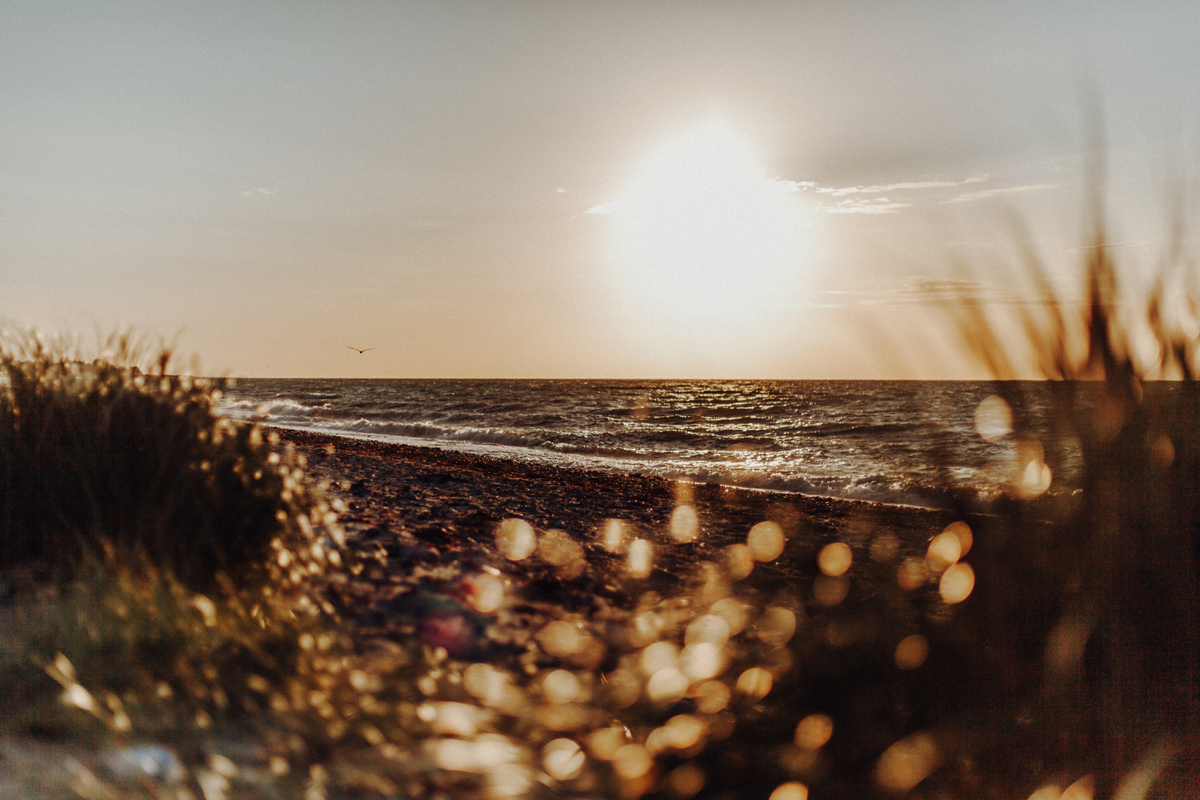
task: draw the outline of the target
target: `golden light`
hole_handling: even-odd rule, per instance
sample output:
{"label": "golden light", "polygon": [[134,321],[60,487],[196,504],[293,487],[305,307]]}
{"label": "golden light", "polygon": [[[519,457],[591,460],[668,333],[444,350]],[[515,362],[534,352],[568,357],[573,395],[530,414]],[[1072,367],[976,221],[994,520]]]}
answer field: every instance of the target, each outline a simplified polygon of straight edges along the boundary
{"label": "golden light", "polygon": [[720,615],[714,613],[702,615],[694,619],[687,627],[685,631],[684,641],[686,645],[698,643],[711,643],[719,648],[724,646],[731,634],[731,628],[729,622]]}
{"label": "golden light", "polygon": [[556,568],[557,576],[563,580],[570,580],[582,574],[587,565],[582,545],[572,539],[564,530],[549,530],[544,533],[537,543],[537,552],[542,559]]}
{"label": "golden light", "polygon": [[710,613],[719,617],[728,624],[729,636],[737,635],[744,629],[748,621],[748,614],[745,604],[736,598],[728,597],[714,603],[710,609]]}
{"label": "golden light", "polygon": [[644,162],[625,194],[616,202],[591,211],[612,213],[615,221],[614,261],[625,288],[646,310],[677,325],[719,325],[729,330],[761,324],[761,312],[796,285],[802,253],[801,218],[792,186],[768,179],[750,146],[723,122],[711,121],[670,140]]}
{"label": "golden light", "polygon": [[920,634],[913,634],[902,639],[898,644],[894,652],[894,659],[898,668],[904,670],[911,670],[916,669],[923,665],[928,656],[929,650],[928,640]]}
{"label": "golden light", "polygon": [[679,505],[673,511],[670,522],[670,533],[673,540],[682,543],[694,541],[698,537],[699,527],[697,513],[691,505]]}
{"label": "golden light", "polygon": [[481,573],[468,579],[465,586],[467,602],[477,611],[488,614],[496,611],[503,604],[504,596],[504,585],[501,578],[487,573]]}
{"label": "golden light", "polygon": [[724,548],[722,552],[726,568],[731,579],[735,581],[743,579],[752,572],[755,561],[753,551],[747,544],[733,544]]}
{"label": "golden light", "polygon": [[652,545],[648,540],[636,539],[629,545],[627,563],[627,571],[629,576],[636,579],[645,578],[649,575],[652,569],[653,557],[653,550]]}
{"label": "golden light", "polygon": [[497,548],[505,558],[515,561],[523,560],[532,554],[536,548],[537,538],[532,526],[526,521],[518,519],[505,519],[498,527],[495,534]]}
{"label": "golden light", "polygon": [[813,599],[819,605],[826,607],[836,606],[844,600],[848,594],[851,582],[845,576],[833,577],[825,575],[820,575],[814,580],[813,589]]}
{"label": "golden light", "polygon": [[995,442],[1012,432],[1013,418],[1012,412],[1007,402],[1003,399],[996,395],[990,395],[980,403],[975,412],[975,424],[978,434],[987,441]]}
{"label": "golden light", "polygon": [[626,744],[617,750],[612,758],[613,768],[620,777],[628,779],[638,778],[647,773],[653,765],[653,760],[650,754],[643,746],[636,744]]}
{"label": "golden light", "polygon": [[706,781],[706,777],[704,771],[693,763],[688,762],[677,767],[668,774],[665,780],[665,788],[668,795],[679,800],[684,800],[693,796],[703,789]]}
{"label": "golden light", "polygon": [[773,678],[770,672],[760,667],[751,667],[743,672],[739,677],[736,683],[737,691],[745,696],[752,702],[756,702],[766,696],[771,690],[773,683]]}
{"label": "golden light", "polygon": [[787,643],[794,635],[797,625],[795,613],[788,609],[779,607],[771,607],[766,609],[756,622],[757,634],[760,640],[771,646],[778,646]]}
{"label": "golden light", "polygon": [[808,790],[805,784],[796,781],[792,781],[781,784],[774,789],[770,795],[769,800],[807,800],[808,796]]}
{"label": "golden light", "polygon": [[959,541],[960,547],[960,558],[968,554],[973,544],[973,534],[969,526],[965,522],[959,521],[950,523],[944,530],[943,533],[953,533]]}
{"label": "golden light", "polygon": [[623,726],[611,726],[594,731],[587,737],[586,742],[589,750],[596,759],[610,761],[619,749],[629,743],[627,731]]}
{"label": "golden light", "polygon": [[850,547],[842,542],[836,542],[823,547],[818,556],[818,566],[823,574],[832,577],[838,577],[844,574],[850,568],[853,559]]}
{"label": "golden light", "polygon": [[724,669],[726,660],[722,648],[711,642],[696,642],[686,646],[680,655],[680,669],[689,680],[694,682],[715,677]]}
{"label": "golden light", "polygon": [[692,694],[695,698],[697,710],[707,714],[716,714],[727,706],[731,698],[730,689],[722,681],[711,680],[698,685]]}
{"label": "golden light", "polygon": [[604,524],[599,536],[601,545],[608,553],[619,554],[624,548],[627,537],[624,522],[614,519],[607,519]]}
{"label": "golden light", "polygon": [[949,604],[959,603],[967,599],[973,590],[975,583],[975,575],[969,564],[959,563],[947,569],[940,580],[939,591],[943,601]]}
{"label": "golden light", "polygon": [[900,793],[909,791],[931,774],[942,763],[942,753],[933,737],[927,732],[918,732],[896,742],[883,753],[877,762],[874,776],[877,784],[889,792]]}
{"label": "golden light", "polygon": [[941,572],[958,562],[962,554],[961,540],[952,532],[944,531],[932,539],[927,550],[926,563],[930,571],[936,573]]}
{"label": "golden light", "polygon": [[577,677],[570,672],[560,669],[549,671],[542,679],[543,695],[548,702],[557,704],[568,703],[577,699],[581,693],[581,686]]}
{"label": "golden light", "polygon": [[752,527],[747,537],[747,545],[750,549],[756,561],[765,562],[773,561],[782,554],[785,543],[785,538],[781,526],[774,522],[765,521],[757,524]]}
{"label": "golden light", "polygon": [[900,587],[906,591],[911,591],[923,585],[928,578],[928,570],[925,559],[911,557],[904,560],[897,569],[897,581]]}
{"label": "golden light", "polygon": [[547,743],[543,749],[543,765],[547,774],[555,780],[561,781],[569,780],[579,775],[586,762],[586,757],[577,743],[570,739],[560,738]]}
{"label": "golden light", "polygon": [[826,714],[811,714],[802,719],[798,724],[794,736],[795,744],[805,750],[815,750],[825,745],[833,735],[833,720]]}

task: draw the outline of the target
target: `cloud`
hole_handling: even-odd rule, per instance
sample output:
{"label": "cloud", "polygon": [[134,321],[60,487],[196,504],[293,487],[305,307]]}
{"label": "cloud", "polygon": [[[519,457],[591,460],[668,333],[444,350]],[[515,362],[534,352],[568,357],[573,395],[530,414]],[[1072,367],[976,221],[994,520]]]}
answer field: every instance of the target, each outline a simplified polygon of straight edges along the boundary
{"label": "cloud", "polygon": [[[822,203],[813,209],[818,212],[836,214],[888,214],[912,207],[912,203],[896,201],[886,197],[849,197],[857,195],[876,195],[888,192],[917,191],[955,187],[985,182],[988,178],[985,174],[954,181],[911,181],[874,185],[837,188],[822,186],[813,181],[798,181],[776,178],[766,182],[777,190],[789,194],[808,192],[818,195],[827,195],[832,198],[846,198],[830,204]],[[1041,185],[988,190],[960,196],[954,200],[942,202],[955,202],[1006,193],[1046,188],[1057,188],[1057,186]],[[612,214],[621,211],[625,206],[621,200],[591,206],[585,214]]]}
{"label": "cloud", "polygon": [[622,201],[618,200],[596,205],[589,208],[583,213],[587,214],[613,214],[623,209],[627,205]]}
{"label": "cloud", "polygon": [[[842,198],[855,195],[872,195],[900,191],[916,191],[954,187],[984,182],[988,176],[972,176],[962,180],[952,181],[910,181],[876,185],[845,187],[825,187],[811,181],[793,181],[777,179],[773,182],[786,192],[795,193],[810,191],[818,195],[828,195],[834,198]],[[901,209],[912,207],[911,203],[894,201],[886,197],[876,198],[859,198],[845,199],[833,204],[818,205],[814,210],[825,213],[848,214],[878,214],[895,213]]]}
{"label": "cloud", "polygon": [[241,191],[242,195],[247,197],[260,196],[271,196],[278,193],[278,189],[273,189],[261,187]]}
{"label": "cloud", "polygon": [[848,214],[875,214],[896,213],[899,209],[912,207],[907,203],[893,202],[886,198],[843,200],[834,205],[818,205],[814,210],[825,213]]}
{"label": "cloud", "polygon": [[933,279],[915,275],[900,283],[883,288],[870,290],[832,290],[821,293],[829,298],[827,302],[807,303],[799,304],[804,307],[898,306],[909,305],[937,305],[967,303],[986,305],[1043,305],[1062,301],[1040,294],[1029,294],[976,281],[962,280]]}
{"label": "cloud", "polygon": [[936,181],[902,182],[884,185],[860,186],[842,188],[822,187],[815,187],[816,193],[827,193],[837,197],[855,194],[873,194],[885,192],[905,190],[918,190],[950,187],[983,182],[987,179],[985,175],[977,177],[970,177],[960,181]]}
{"label": "cloud", "polygon": [[954,198],[942,202],[946,204],[972,201],[1002,195],[1054,189],[1060,188],[1058,184],[1037,184],[1011,187],[991,189],[959,195]]}

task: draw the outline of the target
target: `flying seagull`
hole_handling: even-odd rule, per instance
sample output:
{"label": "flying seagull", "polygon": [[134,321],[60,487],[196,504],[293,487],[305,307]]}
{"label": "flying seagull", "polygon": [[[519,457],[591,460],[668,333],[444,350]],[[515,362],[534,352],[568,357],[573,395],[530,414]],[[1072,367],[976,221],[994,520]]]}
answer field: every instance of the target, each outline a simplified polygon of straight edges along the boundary
{"label": "flying seagull", "polygon": [[346,346],[350,349],[357,351],[360,355],[370,350],[376,349],[374,347],[370,348],[362,349],[356,348],[352,346]]}

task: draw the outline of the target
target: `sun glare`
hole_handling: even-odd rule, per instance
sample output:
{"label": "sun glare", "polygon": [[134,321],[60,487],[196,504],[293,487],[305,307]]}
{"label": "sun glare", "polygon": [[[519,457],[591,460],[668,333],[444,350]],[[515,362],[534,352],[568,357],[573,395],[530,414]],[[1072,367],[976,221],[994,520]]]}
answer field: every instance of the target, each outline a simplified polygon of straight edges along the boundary
{"label": "sun glare", "polygon": [[768,179],[750,147],[722,123],[712,121],[666,143],[644,163],[621,200],[610,208],[614,216],[614,259],[624,291],[639,309],[670,325],[686,327],[701,323],[706,329],[757,326],[763,314],[794,287],[800,273],[801,245],[799,207],[786,184]]}

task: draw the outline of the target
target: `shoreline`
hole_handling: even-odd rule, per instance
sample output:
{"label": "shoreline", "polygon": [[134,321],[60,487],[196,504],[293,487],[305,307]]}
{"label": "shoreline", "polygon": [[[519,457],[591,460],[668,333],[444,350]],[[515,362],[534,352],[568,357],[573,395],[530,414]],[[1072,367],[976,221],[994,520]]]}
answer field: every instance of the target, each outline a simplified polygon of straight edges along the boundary
{"label": "shoreline", "polygon": [[[677,482],[650,476],[615,474],[535,464],[446,450],[278,428],[264,428],[305,458],[307,474],[348,507],[342,518],[351,548],[386,555],[387,569],[379,579],[394,582],[407,574],[456,576],[484,571],[505,575],[522,589],[569,608],[595,608],[596,598],[627,607],[646,591],[672,592],[704,563],[718,563],[727,557],[730,546],[744,543],[752,526],[768,520],[781,526],[786,545],[778,559],[752,564],[754,575],[746,581],[759,593],[787,592],[803,604],[818,573],[816,555],[824,545],[840,540],[850,545],[857,563],[871,565],[870,546],[878,533],[894,534],[899,550],[894,558],[924,557],[929,540],[956,518],[954,512],[759,490],[714,484]],[[581,547],[586,566],[578,575],[535,557],[515,561],[505,560],[496,547],[495,530],[507,519],[522,519],[540,534],[560,530]],[[606,551],[598,537],[609,520],[619,520],[628,538],[646,539],[653,547],[653,567],[643,579],[629,579],[626,553]],[[694,508],[699,532],[694,541],[678,542],[669,535],[672,515],[680,504]]]}

